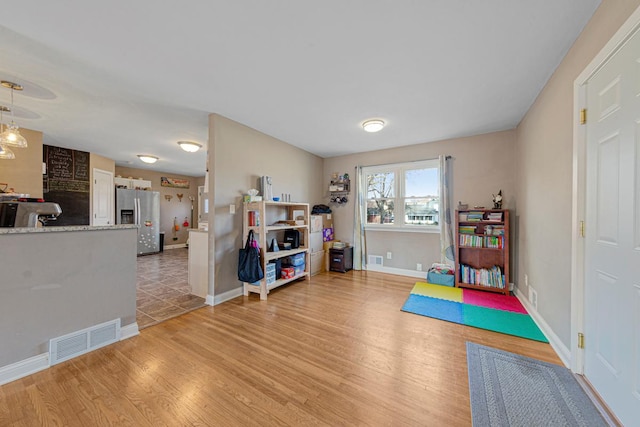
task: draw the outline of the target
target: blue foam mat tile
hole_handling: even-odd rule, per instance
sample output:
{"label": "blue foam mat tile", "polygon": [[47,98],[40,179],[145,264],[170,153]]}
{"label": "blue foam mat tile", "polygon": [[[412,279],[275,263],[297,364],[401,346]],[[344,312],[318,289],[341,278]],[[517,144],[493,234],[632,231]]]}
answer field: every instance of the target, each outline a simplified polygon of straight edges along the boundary
{"label": "blue foam mat tile", "polygon": [[463,323],[463,304],[414,294],[410,294],[403,307],[402,306],[402,311],[408,312],[451,322],[456,323]]}

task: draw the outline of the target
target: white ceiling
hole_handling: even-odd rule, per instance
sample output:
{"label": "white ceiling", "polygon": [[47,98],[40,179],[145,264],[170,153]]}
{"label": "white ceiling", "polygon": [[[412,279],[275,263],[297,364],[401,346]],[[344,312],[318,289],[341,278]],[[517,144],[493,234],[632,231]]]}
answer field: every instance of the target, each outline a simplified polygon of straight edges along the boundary
{"label": "white ceiling", "polygon": [[[209,112],[217,113],[323,157],[334,156],[515,128],[595,10],[601,0],[349,0],[304,1],[300,0],[187,0],[180,2],[149,0],[117,0],[98,2],[82,0],[22,0],[5,5],[0,16],[0,77],[25,85],[25,91],[14,94],[17,125],[43,131],[45,144],[90,151],[116,160],[118,165],[196,176],[204,174],[205,150],[194,154],[182,152],[175,142],[185,139],[207,144]],[[366,118],[383,118],[388,126],[377,134],[367,134],[359,127]],[[135,158],[139,153],[153,154],[161,158],[154,166],[145,166]],[[10,90],[0,88],[0,104],[9,105]]]}

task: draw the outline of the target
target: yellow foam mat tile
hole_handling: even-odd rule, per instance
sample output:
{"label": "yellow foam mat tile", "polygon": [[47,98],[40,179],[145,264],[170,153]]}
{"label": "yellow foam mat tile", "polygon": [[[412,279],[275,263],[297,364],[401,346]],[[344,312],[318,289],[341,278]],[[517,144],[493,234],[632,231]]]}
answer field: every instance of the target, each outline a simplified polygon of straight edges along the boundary
{"label": "yellow foam mat tile", "polygon": [[417,282],[411,292],[413,294],[425,296],[439,299],[463,303],[462,294],[462,289],[458,288],[439,285],[422,282]]}

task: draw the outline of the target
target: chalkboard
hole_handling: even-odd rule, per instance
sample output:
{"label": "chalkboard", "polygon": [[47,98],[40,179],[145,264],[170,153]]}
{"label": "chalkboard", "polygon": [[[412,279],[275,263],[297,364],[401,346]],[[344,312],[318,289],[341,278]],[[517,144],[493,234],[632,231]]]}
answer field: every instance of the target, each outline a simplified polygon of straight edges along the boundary
{"label": "chalkboard", "polygon": [[90,165],[90,153],[53,146],[43,145],[43,161],[46,166],[46,172],[43,176],[43,194],[46,201],[58,203],[62,209],[62,213],[57,219],[49,224],[53,226],[74,225],[90,225],[90,181],[89,177]]}

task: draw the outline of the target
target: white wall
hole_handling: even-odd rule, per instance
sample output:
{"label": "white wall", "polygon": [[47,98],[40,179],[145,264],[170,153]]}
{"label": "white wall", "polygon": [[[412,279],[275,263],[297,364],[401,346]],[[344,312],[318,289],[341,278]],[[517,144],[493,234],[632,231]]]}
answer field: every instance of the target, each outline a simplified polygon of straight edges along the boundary
{"label": "white wall", "polygon": [[[273,177],[273,190],[274,196],[286,193],[291,194],[291,201],[317,203],[321,200],[322,176],[322,159],[305,151],[226,118],[215,114],[210,117],[210,139],[209,145],[214,166],[210,173],[215,174],[210,185],[213,185],[213,205],[215,244],[215,295],[240,287],[242,283],[237,280],[238,251],[242,242],[242,196],[251,188],[259,189],[260,177],[264,175]],[[230,205],[235,205],[236,214],[230,214]]]}
{"label": "white wall", "polygon": [[[503,209],[514,209],[515,205],[514,161],[515,157],[515,131],[511,130],[468,137],[434,142],[325,159],[324,164],[323,184],[324,204],[329,205],[328,185],[333,172],[354,174],[356,165],[366,166],[437,158],[441,154],[451,156],[453,197],[455,205],[459,200],[472,206],[492,207],[492,195],[501,189],[504,196]],[[384,267],[415,270],[417,263],[422,263],[424,271],[434,262],[440,262],[440,246],[439,233],[367,232],[367,250],[370,255],[385,255],[389,251],[393,253],[393,260],[384,259]],[[335,239],[353,243],[353,235],[355,188],[352,188],[348,204],[331,204],[334,214]],[[355,187],[354,179],[351,187]]]}

